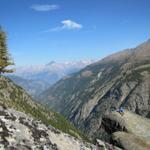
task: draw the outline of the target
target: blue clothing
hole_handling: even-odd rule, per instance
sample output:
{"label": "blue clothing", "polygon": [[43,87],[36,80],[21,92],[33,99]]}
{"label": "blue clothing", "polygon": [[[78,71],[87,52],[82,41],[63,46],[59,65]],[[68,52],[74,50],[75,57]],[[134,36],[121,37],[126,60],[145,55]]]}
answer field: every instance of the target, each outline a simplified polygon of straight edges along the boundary
{"label": "blue clothing", "polygon": [[120,113],[124,112],[124,111],[123,107],[121,107],[116,111]]}
{"label": "blue clothing", "polygon": [[124,111],[123,107],[120,107],[119,112],[124,112]]}

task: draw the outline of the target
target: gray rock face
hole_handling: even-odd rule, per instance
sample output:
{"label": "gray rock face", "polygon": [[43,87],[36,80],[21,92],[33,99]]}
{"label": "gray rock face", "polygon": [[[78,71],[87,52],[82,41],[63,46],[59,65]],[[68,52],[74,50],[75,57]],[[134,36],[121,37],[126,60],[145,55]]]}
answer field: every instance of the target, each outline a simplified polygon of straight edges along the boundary
{"label": "gray rock face", "polygon": [[115,111],[110,113],[109,113],[102,118],[102,124],[100,128],[99,127],[99,132],[102,134],[101,139],[102,139],[123,148],[123,149],[130,150],[136,149],[137,150],[149,150],[150,148],[150,119],[145,118],[128,111],[125,111],[123,115]]}
{"label": "gray rock face", "polygon": [[31,117],[21,112],[6,107],[0,106],[0,136],[1,140],[0,145],[0,149],[5,149],[12,150],[10,149],[19,150],[49,150],[100,150],[121,150],[121,149],[117,147],[101,141],[102,140],[97,140],[97,142],[96,146],[92,144],[88,143],[64,133],[50,125],[47,126]]}
{"label": "gray rock face", "polygon": [[41,122],[34,119],[21,112],[19,112],[13,109],[4,108],[0,106],[0,134],[1,140],[0,145],[0,149],[4,149],[25,150],[31,150],[29,149],[36,150],[42,150],[40,149],[47,150],[71,150],[69,149],[76,150],[96,150],[96,146],[93,145],[82,141],[69,135],[64,133],[59,130],[58,130],[51,126],[47,126],[41,123]]}
{"label": "gray rock face", "polygon": [[139,150],[148,150],[150,149],[150,145],[148,144],[140,138],[132,134],[121,132],[115,132],[113,135],[113,139],[117,145],[123,148],[123,149],[130,150],[134,150],[132,149]]}
{"label": "gray rock face", "polygon": [[134,49],[129,49],[107,57],[102,60],[98,62],[88,66],[79,72],[72,75],[72,76],[65,78],[61,80],[51,87],[40,96],[40,102],[41,102],[56,110],[62,114],[70,120],[79,128],[89,135],[89,137],[96,138],[96,137],[100,138],[99,127],[101,126],[102,120],[103,115],[108,112],[121,106],[122,106],[129,110],[138,114],[146,117],[150,117],[150,41],[148,41]]}
{"label": "gray rock face", "polygon": [[97,149],[95,150],[120,150],[122,149],[113,145],[111,145],[98,139],[96,141],[96,147]]}

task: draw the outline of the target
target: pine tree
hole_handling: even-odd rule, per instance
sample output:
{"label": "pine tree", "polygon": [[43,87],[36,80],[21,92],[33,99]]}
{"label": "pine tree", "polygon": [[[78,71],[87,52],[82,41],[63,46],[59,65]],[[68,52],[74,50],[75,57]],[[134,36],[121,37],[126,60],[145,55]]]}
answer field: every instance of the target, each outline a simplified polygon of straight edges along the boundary
{"label": "pine tree", "polygon": [[13,69],[8,69],[7,67],[11,65],[15,65],[14,64],[11,58],[10,57],[9,52],[8,54],[7,44],[6,42],[7,38],[6,34],[2,29],[0,26],[0,74],[3,73],[10,73],[14,71]]}

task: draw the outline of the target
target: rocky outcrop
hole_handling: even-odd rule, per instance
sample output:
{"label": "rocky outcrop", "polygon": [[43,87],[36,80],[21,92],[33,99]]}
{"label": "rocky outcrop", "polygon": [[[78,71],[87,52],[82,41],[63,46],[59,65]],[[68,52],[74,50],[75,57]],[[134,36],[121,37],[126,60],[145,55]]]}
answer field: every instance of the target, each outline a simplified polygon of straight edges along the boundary
{"label": "rocky outcrop", "polygon": [[133,49],[128,49],[112,55],[105,58],[98,62],[88,66],[79,72],[74,74],[67,78],[61,80],[51,87],[46,91],[39,97],[41,102],[61,113],[71,121],[79,128],[83,131],[88,134],[89,137],[96,138],[100,138],[99,127],[101,126],[102,120],[103,115],[108,112],[121,106],[144,117],[150,117],[150,41],[148,41]]}
{"label": "rocky outcrop", "polygon": [[121,147],[126,150],[135,150],[133,149],[138,150],[148,150],[150,149],[150,145],[145,142],[145,141],[138,137],[133,134],[126,133],[122,132],[115,132],[112,137],[115,144],[119,146],[120,147]]}
{"label": "rocky outcrop", "polygon": [[46,125],[41,122],[41,121],[37,120],[32,117],[25,114],[25,113],[14,110],[15,109],[8,108],[4,106],[0,106],[0,138],[1,136],[0,145],[0,149],[12,150],[71,150],[120,150],[122,149],[107,143],[100,140],[97,140],[96,145],[91,144],[86,142],[81,139],[76,138],[64,133],[50,125]]}
{"label": "rocky outcrop", "polygon": [[109,144],[98,139],[96,141],[96,150],[120,150],[122,149],[111,144]]}
{"label": "rocky outcrop", "polygon": [[1,140],[0,145],[0,149],[6,149],[11,150],[9,149],[20,150],[49,150],[71,150],[69,149],[76,150],[96,150],[96,146],[90,144],[64,133],[57,129],[51,126],[47,126],[31,117],[30,117],[23,113],[15,110],[13,109],[9,109],[5,107],[0,106],[0,134]]}
{"label": "rocky outcrop", "polygon": [[150,120],[135,114],[131,112],[127,111],[124,112],[124,116],[119,113],[114,111],[106,115],[102,118],[102,124],[99,130],[102,136],[101,135],[101,139],[102,139],[120,147],[127,150],[134,150],[132,149],[141,150],[149,150],[150,148]]}

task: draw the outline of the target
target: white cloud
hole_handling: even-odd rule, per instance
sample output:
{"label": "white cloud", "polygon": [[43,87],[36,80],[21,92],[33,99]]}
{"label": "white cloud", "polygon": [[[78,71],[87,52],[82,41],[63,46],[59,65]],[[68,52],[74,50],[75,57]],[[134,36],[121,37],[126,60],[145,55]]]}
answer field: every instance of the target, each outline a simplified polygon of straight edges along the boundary
{"label": "white cloud", "polygon": [[42,12],[46,11],[50,11],[54,10],[59,9],[59,6],[54,4],[50,5],[46,4],[47,5],[36,4],[34,6],[33,4],[30,8],[36,11],[44,11]]}
{"label": "white cloud", "polygon": [[81,29],[82,27],[82,25],[70,20],[65,20],[61,22],[63,24],[62,28],[65,29]]}
{"label": "white cloud", "polygon": [[61,21],[62,26],[54,27],[56,28],[51,28],[51,29],[46,31],[46,32],[59,31],[66,30],[70,30],[81,29],[83,26],[80,24],[70,20],[65,20]]}

